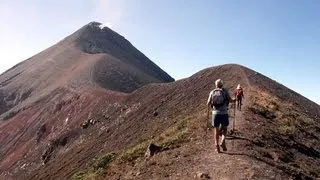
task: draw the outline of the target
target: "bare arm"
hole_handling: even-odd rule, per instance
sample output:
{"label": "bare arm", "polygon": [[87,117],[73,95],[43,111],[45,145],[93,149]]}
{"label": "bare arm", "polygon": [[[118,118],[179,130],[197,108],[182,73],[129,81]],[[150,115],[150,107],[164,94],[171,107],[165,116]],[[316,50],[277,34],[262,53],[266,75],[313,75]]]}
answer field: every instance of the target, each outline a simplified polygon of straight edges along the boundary
{"label": "bare arm", "polygon": [[210,92],[207,102],[207,106],[210,107],[211,100],[212,92]]}
{"label": "bare arm", "polygon": [[211,100],[212,92],[210,92],[207,102],[207,108],[208,106],[207,111],[207,118],[209,118],[209,116],[210,112],[209,112],[211,108]]}
{"label": "bare arm", "polygon": [[231,97],[228,93],[228,98],[229,102],[234,103],[236,100],[236,98],[231,98]]}

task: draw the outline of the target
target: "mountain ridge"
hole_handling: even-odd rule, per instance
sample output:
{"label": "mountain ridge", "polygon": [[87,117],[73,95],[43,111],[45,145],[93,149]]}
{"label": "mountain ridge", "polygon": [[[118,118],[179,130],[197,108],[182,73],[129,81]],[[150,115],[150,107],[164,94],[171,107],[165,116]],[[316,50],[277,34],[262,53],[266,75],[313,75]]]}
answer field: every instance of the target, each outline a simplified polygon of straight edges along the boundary
{"label": "mountain ridge", "polygon": [[[204,69],[187,78],[175,81],[161,71],[153,72],[159,68],[125,40],[116,38],[109,34],[116,33],[107,28],[99,28],[100,24],[90,23],[55,45],[32,57],[0,76],[0,98],[1,116],[7,121],[0,121],[0,176],[6,179],[65,179],[74,177],[104,179],[187,179],[193,177],[199,171],[205,171],[211,177],[221,179],[259,179],[263,178],[286,179],[306,179],[319,178],[320,174],[319,116],[320,106],[278,83],[246,67],[235,64],[227,64]],[[232,94],[238,83],[243,86],[245,94],[243,111],[237,111],[232,115],[235,106],[230,105],[230,129],[235,121],[235,131],[229,133],[227,139],[228,151],[222,154],[214,154],[213,139],[208,131],[206,100],[210,91],[214,88],[216,79],[223,79],[225,88]],[[144,157],[145,150],[152,141],[161,148],[150,160]]]}

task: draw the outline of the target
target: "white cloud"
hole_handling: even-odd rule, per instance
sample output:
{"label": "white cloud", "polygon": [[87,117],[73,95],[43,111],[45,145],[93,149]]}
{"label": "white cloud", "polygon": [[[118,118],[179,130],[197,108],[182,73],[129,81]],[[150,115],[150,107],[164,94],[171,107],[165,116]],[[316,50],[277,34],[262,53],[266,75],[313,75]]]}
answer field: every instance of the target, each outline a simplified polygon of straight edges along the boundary
{"label": "white cloud", "polygon": [[117,31],[121,31],[123,27],[124,21],[125,16],[128,16],[128,8],[133,2],[133,0],[95,0],[93,12],[92,10],[92,19],[101,23],[104,25]]}
{"label": "white cloud", "polygon": [[112,24],[109,22],[105,22],[107,23],[103,23],[99,26],[101,30],[102,29],[105,27],[109,27],[108,28],[112,29]]}

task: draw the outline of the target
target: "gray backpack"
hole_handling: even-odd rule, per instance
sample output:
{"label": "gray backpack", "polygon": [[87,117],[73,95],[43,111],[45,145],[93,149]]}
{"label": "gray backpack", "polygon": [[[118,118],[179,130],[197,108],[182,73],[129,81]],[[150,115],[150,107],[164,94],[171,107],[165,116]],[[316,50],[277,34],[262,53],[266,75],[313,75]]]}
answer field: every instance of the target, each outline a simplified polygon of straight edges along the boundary
{"label": "gray backpack", "polygon": [[223,89],[217,88],[218,89],[214,89],[211,97],[211,106],[212,108],[215,107],[215,109],[222,107],[227,102],[227,98],[225,97],[225,93]]}

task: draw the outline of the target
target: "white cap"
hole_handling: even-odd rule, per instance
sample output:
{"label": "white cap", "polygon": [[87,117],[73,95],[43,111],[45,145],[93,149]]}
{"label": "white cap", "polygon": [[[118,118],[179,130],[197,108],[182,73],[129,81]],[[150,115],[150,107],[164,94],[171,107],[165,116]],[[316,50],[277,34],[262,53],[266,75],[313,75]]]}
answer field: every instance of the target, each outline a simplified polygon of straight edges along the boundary
{"label": "white cap", "polygon": [[241,85],[239,84],[238,83],[237,89],[241,89]]}

